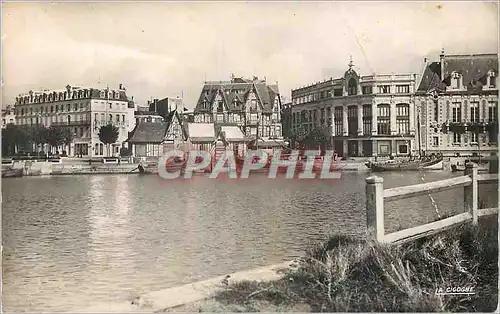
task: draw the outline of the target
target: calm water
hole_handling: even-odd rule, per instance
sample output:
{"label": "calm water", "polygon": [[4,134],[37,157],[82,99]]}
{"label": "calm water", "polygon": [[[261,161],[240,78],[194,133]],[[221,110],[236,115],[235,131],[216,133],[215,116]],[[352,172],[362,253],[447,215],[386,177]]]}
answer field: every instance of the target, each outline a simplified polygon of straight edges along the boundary
{"label": "calm water", "polygon": [[[202,176],[189,180],[165,181],[156,176],[141,176],[129,175],[38,177],[2,180],[3,207],[3,287],[4,311],[62,311],[89,306],[94,302],[123,301],[144,293],[249,268],[280,262],[302,255],[309,244],[325,239],[331,233],[359,234],[365,232],[364,195],[364,180],[368,173],[344,173],[342,179],[333,181],[273,180],[257,175],[243,181],[227,180],[212,180]],[[437,217],[429,197],[425,197],[392,203],[386,205],[386,226],[391,231],[431,221]],[[458,189],[433,195],[441,213],[454,213],[463,211],[463,190]],[[386,188],[423,182],[422,176],[416,173],[406,174],[384,174]],[[488,186],[481,189],[482,199],[491,204],[497,201],[496,187]],[[434,172],[425,174],[425,182],[451,177],[452,173]]]}

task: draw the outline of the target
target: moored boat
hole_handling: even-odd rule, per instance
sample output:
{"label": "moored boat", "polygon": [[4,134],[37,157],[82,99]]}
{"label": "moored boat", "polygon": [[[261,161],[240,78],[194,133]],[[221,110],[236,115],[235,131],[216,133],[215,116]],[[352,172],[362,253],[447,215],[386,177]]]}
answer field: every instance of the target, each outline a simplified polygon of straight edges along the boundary
{"label": "moored boat", "polygon": [[429,170],[433,169],[437,170],[443,168],[443,156],[434,156],[432,157],[412,160],[406,161],[402,161],[392,160],[380,162],[370,162],[370,168],[374,171],[378,172],[383,171],[415,171],[429,169]]}
{"label": "moored boat", "polygon": [[23,175],[23,169],[2,169],[2,178],[17,177],[22,177]]}

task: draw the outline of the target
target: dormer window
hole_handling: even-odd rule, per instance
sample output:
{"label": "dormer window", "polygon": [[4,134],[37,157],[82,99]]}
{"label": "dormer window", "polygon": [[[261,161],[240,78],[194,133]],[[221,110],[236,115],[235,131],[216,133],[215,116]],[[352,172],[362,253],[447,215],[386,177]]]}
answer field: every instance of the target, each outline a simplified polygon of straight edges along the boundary
{"label": "dormer window", "polygon": [[357,83],[355,79],[353,78],[351,78],[348,83],[348,95],[356,95],[357,93]]}
{"label": "dormer window", "polygon": [[223,109],[223,102],[221,101],[218,102],[217,112],[221,112],[225,111]]}
{"label": "dormer window", "polygon": [[488,72],[487,83],[488,88],[495,88],[496,86],[496,73],[492,70],[491,70]]}
{"label": "dormer window", "polygon": [[207,101],[205,98],[203,101],[203,108],[206,109],[207,109]]}
{"label": "dormer window", "polygon": [[461,81],[460,83],[461,78],[460,74],[457,72],[453,72],[451,75],[451,82],[450,87],[454,89],[460,89],[461,85]]}

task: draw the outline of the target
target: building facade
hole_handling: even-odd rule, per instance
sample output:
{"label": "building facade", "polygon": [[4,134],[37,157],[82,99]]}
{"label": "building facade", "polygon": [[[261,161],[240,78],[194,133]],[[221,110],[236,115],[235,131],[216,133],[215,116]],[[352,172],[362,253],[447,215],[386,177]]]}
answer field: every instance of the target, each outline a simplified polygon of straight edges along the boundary
{"label": "building facade", "polygon": [[1,124],[2,129],[6,127],[8,123],[9,124],[16,124],[16,118],[14,108],[11,108],[13,107],[9,105],[5,107],[7,108],[2,109],[2,126]]}
{"label": "building facade", "polygon": [[489,155],[498,150],[498,54],[445,55],[443,50],[438,61],[432,62],[426,62],[421,80],[416,93],[417,108],[422,122],[420,128],[422,143],[422,150],[429,152],[441,152],[446,156],[458,156]]}
{"label": "building facade", "polygon": [[320,129],[331,138],[333,149],[341,156],[407,156],[415,152],[415,110],[414,95],[417,76],[413,74],[400,74],[359,76],[354,69],[351,61],[348,69],[341,78],[332,78],[304,87],[292,90],[292,112],[291,133],[303,136],[315,129]]}
{"label": "building facade", "polygon": [[228,81],[205,82],[193,114],[195,123],[213,123],[216,129],[216,135],[222,126],[227,125],[238,126],[246,137],[250,140],[258,138],[261,145],[265,146],[271,142],[283,142],[282,126],[281,121],[281,101],[278,86],[277,84],[269,84],[264,80],[259,80],[256,76],[252,80],[233,77]]}
{"label": "building facade", "polygon": [[106,145],[101,142],[98,135],[100,127],[111,122],[119,131],[118,139],[110,151],[110,155],[117,155],[122,145],[128,138],[128,134],[134,127],[134,103],[128,99],[125,88],[120,84],[119,89],[109,89],[87,88],[67,86],[65,90],[36,92],[31,91],[16,98],[16,103],[14,107],[17,123],[21,125],[43,125],[47,127],[55,125],[69,128],[73,135],[73,142],[65,147],[68,156],[82,155],[94,157],[107,156]]}
{"label": "building facade", "polygon": [[182,149],[187,140],[187,132],[177,111],[178,110],[172,110],[164,120],[153,122],[140,120],[130,134],[130,136],[127,141],[133,156],[138,157],[157,157],[161,156],[168,151],[176,149]]}

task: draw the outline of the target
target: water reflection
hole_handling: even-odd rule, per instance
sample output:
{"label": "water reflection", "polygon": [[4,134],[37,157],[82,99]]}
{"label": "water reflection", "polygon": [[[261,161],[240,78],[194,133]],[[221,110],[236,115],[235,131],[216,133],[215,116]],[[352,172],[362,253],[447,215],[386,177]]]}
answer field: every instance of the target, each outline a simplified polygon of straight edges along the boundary
{"label": "water reflection", "polygon": [[95,176],[90,181],[90,193],[92,202],[89,208],[90,246],[88,251],[89,265],[89,271],[92,278],[99,285],[109,285],[120,287],[121,293],[106,292],[102,291],[99,296],[119,299],[125,293],[133,294],[133,290],[127,291],[128,283],[119,279],[124,272],[133,272],[135,268],[134,263],[134,257],[135,253],[129,243],[133,236],[129,215],[130,209],[130,203],[133,199],[128,182],[128,176],[119,176],[107,180],[103,177]]}

